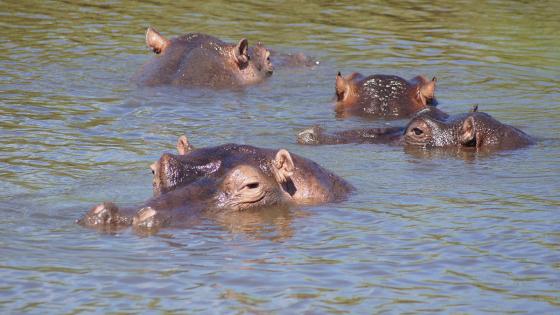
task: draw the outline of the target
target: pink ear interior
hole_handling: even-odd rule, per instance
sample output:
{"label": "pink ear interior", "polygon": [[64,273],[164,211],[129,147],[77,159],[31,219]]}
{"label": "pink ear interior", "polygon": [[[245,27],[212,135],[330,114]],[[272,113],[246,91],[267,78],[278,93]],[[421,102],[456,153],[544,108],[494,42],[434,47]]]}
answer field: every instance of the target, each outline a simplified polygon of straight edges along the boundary
{"label": "pink ear interior", "polygon": [[146,32],[146,43],[147,45],[154,53],[159,54],[163,52],[168,44],[169,41],[163,36],[161,34],[151,27],[149,27]]}
{"label": "pink ear interior", "polygon": [[235,56],[237,60],[237,63],[240,65],[247,63],[249,61],[248,50],[248,40],[244,38],[242,38],[235,47]]}

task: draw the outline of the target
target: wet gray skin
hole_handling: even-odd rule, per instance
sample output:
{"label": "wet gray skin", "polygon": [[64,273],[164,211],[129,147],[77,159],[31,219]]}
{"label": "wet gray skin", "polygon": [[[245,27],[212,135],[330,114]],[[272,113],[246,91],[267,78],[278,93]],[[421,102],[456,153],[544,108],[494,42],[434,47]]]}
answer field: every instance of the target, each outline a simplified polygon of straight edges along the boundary
{"label": "wet gray skin", "polygon": [[[336,84],[335,89],[337,102],[336,107],[338,117],[344,117],[353,115],[374,118],[385,118],[394,119],[410,117],[419,111],[429,106],[434,106],[438,103],[435,98],[436,78],[429,80],[422,76],[418,76],[408,81],[400,77],[392,75],[372,75],[366,77],[356,72],[344,78],[339,72],[336,78]],[[438,111],[439,118],[446,118],[448,114]]]}
{"label": "wet gray skin", "polygon": [[187,226],[202,216],[294,205],[309,205],[340,201],[346,198],[353,188],[349,183],[310,160],[290,153],[284,149],[278,150],[264,149],[246,145],[230,144],[207,148],[195,149],[189,144],[185,137],[181,137],[178,143],[179,155],[165,154],[152,165],[154,196],[139,207],[120,209],[114,204],[106,202],[91,209],[79,223],[91,227],[121,226],[133,226],[139,228],[151,229],[163,227],[178,227]]}
{"label": "wet gray skin", "polygon": [[328,134],[322,128],[315,126],[299,133],[297,137],[298,143],[311,145],[324,144],[367,143],[377,143],[434,148],[449,148],[453,147],[472,148],[479,150],[489,150],[512,149],[520,148],[534,143],[533,139],[522,131],[514,127],[499,122],[487,113],[478,112],[475,107],[474,112],[452,116],[444,120],[439,119],[431,114],[429,110],[418,113],[404,128],[397,127],[381,128],[370,128],[349,130]]}
{"label": "wet gray skin", "polygon": [[270,58],[270,53],[261,43],[250,48],[247,39],[242,39],[236,44],[229,44],[209,35],[197,33],[192,33],[177,37],[169,40],[151,27],[146,30],[146,45],[157,55],[147,63],[133,76],[133,81],[142,86],[150,86],[169,85],[185,87],[237,88],[261,82],[273,74],[273,67]]}

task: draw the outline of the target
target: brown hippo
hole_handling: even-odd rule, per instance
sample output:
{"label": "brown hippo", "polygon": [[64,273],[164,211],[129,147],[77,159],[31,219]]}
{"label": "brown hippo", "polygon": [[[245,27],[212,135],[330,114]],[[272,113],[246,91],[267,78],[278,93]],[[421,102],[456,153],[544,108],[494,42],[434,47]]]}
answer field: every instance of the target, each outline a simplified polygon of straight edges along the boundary
{"label": "brown hippo", "polygon": [[374,143],[401,144],[407,146],[436,147],[456,147],[482,149],[513,149],[523,147],[534,143],[533,139],[522,131],[512,126],[501,123],[488,114],[479,111],[476,105],[470,113],[452,116],[444,120],[439,119],[433,115],[429,109],[421,111],[403,128],[398,127],[357,129],[327,134],[321,128],[316,126],[298,133],[297,141],[301,144],[332,144],[355,143]]}
{"label": "brown hippo", "polygon": [[183,226],[201,216],[273,207],[296,205],[311,205],[339,201],[345,198],[353,188],[349,183],[310,160],[291,153],[284,149],[276,150],[260,148],[247,145],[227,144],[213,147],[194,149],[183,136],[179,142],[179,155],[165,154],[155,163],[151,167],[154,174],[154,197],[148,200],[141,206],[128,209],[120,209],[108,201],[93,208],[78,222],[84,225],[98,227],[131,225],[135,227],[151,228]]}
{"label": "brown hippo", "polygon": [[[435,96],[436,80],[435,76],[431,81],[422,76],[418,76],[409,81],[394,75],[372,75],[366,77],[359,73],[355,72],[345,78],[339,72],[336,78],[336,111],[341,116],[354,115],[375,118],[390,118],[394,119],[411,117],[415,113],[429,106],[436,104]],[[439,118],[446,118],[448,114],[436,109]]]}
{"label": "brown hippo", "polygon": [[241,87],[261,82],[272,74],[273,67],[270,61],[270,52],[260,43],[253,47],[249,48],[247,39],[242,39],[236,44],[228,44],[212,36],[198,33],[191,33],[171,39],[167,39],[150,26],[146,32],[146,44],[157,56],[143,66],[133,79],[138,84],[146,86],[171,85],[185,87],[199,87],[230,88]]}

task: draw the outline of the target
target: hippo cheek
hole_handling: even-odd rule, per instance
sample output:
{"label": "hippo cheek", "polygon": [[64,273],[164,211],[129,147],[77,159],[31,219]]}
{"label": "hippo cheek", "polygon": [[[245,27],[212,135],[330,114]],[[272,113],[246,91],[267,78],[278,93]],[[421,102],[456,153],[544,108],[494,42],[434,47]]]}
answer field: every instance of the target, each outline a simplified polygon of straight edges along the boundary
{"label": "hippo cheek", "polygon": [[225,210],[231,210],[238,211],[257,208],[266,207],[273,205],[277,205],[282,199],[282,193],[280,185],[276,180],[274,174],[266,174],[261,170],[255,167],[247,165],[242,165],[237,167],[225,175],[221,185],[220,192],[217,199],[218,203],[217,206]]}
{"label": "hippo cheek", "polygon": [[429,144],[432,137],[432,132],[430,127],[425,121],[421,120],[420,121],[416,121],[410,124],[406,130],[404,136],[406,144],[424,146]]}

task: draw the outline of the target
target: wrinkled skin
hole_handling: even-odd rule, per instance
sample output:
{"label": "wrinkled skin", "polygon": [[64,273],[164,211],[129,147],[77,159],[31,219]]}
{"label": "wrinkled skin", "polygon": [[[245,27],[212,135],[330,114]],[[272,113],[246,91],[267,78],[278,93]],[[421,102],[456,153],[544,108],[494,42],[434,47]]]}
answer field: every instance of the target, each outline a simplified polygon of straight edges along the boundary
{"label": "wrinkled skin", "polygon": [[150,27],[146,33],[146,44],[157,56],[143,66],[133,79],[138,85],[147,86],[170,85],[184,87],[238,88],[261,82],[272,75],[273,67],[270,61],[270,52],[260,43],[253,47],[249,47],[247,39],[242,39],[236,44],[228,44],[212,36],[198,33],[192,33],[177,37],[169,40]]}
{"label": "wrinkled skin", "polygon": [[[435,96],[436,80],[435,76],[432,80],[428,80],[423,76],[418,76],[409,81],[397,76],[391,75],[373,75],[366,77],[356,72],[344,78],[339,72],[336,78],[336,110],[339,117],[345,117],[351,115],[374,118],[383,118],[390,119],[407,118],[421,110],[436,104]],[[437,110],[440,119],[448,117],[444,112]]]}
{"label": "wrinkled skin", "polygon": [[148,229],[185,226],[203,216],[215,216],[219,214],[258,210],[271,207],[282,207],[294,205],[310,205],[343,200],[354,189],[347,182],[312,161],[290,153],[284,149],[278,150],[264,149],[246,145],[228,144],[215,147],[194,149],[183,136],[178,142],[179,155],[165,154],[151,166],[154,176],[153,182],[154,196],[141,206],[128,209],[119,209],[116,205],[106,202],[91,209],[79,223],[87,226],[100,227],[116,225]]}
{"label": "wrinkled skin", "polygon": [[332,144],[355,143],[379,143],[432,148],[449,148],[453,147],[470,148],[477,150],[517,149],[534,143],[533,139],[522,131],[514,127],[499,122],[487,113],[478,112],[476,107],[472,112],[449,117],[445,120],[437,119],[427,111],[420,112],[410,121],[406,127],[371,128],[350,130],[328,134],[320,127],[315,126],[299,133],[297,140],[299,144]]}

